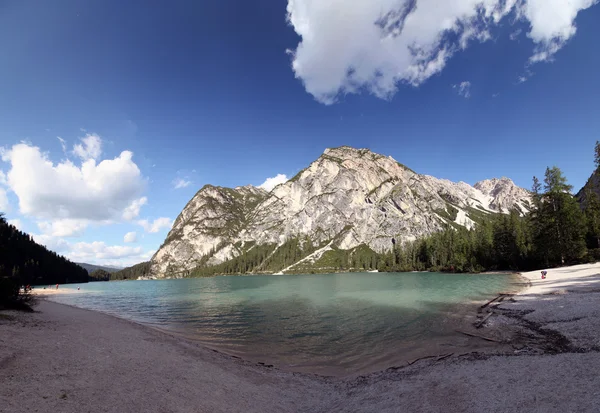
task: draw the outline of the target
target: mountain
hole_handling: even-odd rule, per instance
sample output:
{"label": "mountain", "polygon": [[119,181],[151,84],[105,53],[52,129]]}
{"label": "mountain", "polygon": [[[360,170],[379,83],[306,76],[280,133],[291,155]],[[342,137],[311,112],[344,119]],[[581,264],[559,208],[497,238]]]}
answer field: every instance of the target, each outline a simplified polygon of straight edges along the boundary
{"label": "mountain", "polygon": [[91,273],[96,270],[102,270],[106,271],[110,273],[115,272],[120,270],[121,268],[105,266],[102,266],[84,263],[75,263],[83,268],[89,273],[87,274]]}
{"label": "mountain", "polygon": [[590,190],[600,196],[600,175],[598,171],[594,171],[588,179],[585,184],[579,191],[575,196],[578,201],[584,206],[586,202],[586,190]]}
{"label": "mountain", "polygon": [[360,248],[380,252],[390,250],[395,243],[413,240],[443,229],[448,225],[470,227],[490,214],[506,213],[512,208],[524,213],[529,209],[531,197],[529,191],[518,187],[508,178],[486,180],[471,186],[463,182],[456,183],[417,173],[389,157],[363,149],[342,147],[327,149],[318,159],[287,182],[279,185],[270,192],[251,186],[228,188],[206,185],[190,200],[176,220],[165,241],[151,259],[151,274],[155,277],[186,275],[196,268],[224,265],[244,256],[244,272],[293,272],[318,261],[328,251],[337,250],[353,252]]}

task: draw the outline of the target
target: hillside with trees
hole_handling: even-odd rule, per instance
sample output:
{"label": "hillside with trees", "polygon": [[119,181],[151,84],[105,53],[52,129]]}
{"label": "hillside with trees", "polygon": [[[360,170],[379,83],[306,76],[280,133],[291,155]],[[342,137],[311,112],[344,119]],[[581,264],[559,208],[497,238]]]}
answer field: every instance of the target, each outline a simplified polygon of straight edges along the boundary
{"label": "hillside with trees", "polygon": [[144,262],[137,264],[112,273],[110,275],[110,281],[119,280],[135,280],[139,277],[145,276],[149,275],[150,269],[150,262]]}
{"label": "hillside with trees", "polygon": [[19,230],[14,226],[9,224],[1,213],[0,216],[0,297],[0,301],[12,300],[17,297],[20,285],[35,285],[75,283],[84,283],[88,281],[88,274],[86,270],[65,258],[34,242],[31,236]]}
{"label": "hillside with trees", "polygon": [[111,273],[105,270],[101,269],[97,269],[89,273],[89,281],[92,282],[105,281],[109,281]]}

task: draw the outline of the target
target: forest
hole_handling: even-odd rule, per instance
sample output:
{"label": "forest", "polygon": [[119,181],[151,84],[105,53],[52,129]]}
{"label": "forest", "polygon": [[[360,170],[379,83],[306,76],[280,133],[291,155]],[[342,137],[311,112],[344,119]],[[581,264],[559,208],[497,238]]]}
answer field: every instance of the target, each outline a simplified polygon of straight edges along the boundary
{"label": "forest", "polygon": [[473,229],[449,227],[444,231],[414,242],[402,245],[380,257],[377,269],[385,271],[401,271],[424,270],[462,272],[474,272],[496,270],[528,270],[597,261],[600,257],[600,201],[594,183],[600,169],[600,144],[596,142],[595,153],[596,170],[577,196],[572,195],[572,186],[568,185],[566,178],[558,167],[547,168],[542,183],[537,177],[533,177],[532,190],[533,204],[529,213],[521,217],[515,210],[507,214],[499,214],[482,221]]}
{"label": "forest", "polygon": [[34,242],[31,236],[19,230],[14,226],[9,224],[1,213],[0,215],[0,306],[17,299],[19,294],[19,287],[26,285],[46,285],[83,282],[88,282],[88,272],[78,265]]}
{"label": "forest", "polygon": [[111,281],[120,280],[135,280],[139,277],[148,275],[150,270],[150,262],[143,262],[138,264],[137,264],[112,273],[108,274]]}

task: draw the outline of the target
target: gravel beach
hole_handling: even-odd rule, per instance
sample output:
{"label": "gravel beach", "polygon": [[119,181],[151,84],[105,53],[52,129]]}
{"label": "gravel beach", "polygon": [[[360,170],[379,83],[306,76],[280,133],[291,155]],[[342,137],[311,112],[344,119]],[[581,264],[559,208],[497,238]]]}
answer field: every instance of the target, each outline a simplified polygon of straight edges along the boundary
{"label": "gravel beach", "polygon": [[474,339],[501,341],[496,350],[427,358],[372,374],[345,379],[337,379],[283,371],[231,357],[178,337],[108,315],[40,300],[35,313],[0,312],[0,412],[355,412],[515,412],[600,412],[600,393],[597,373],[600,367],[600,263],[548,270],[548,277],[542,281],[539,271],[522,274],[532,285],[518,295],[503,297],[480,311],[481,328],[473,328]]}

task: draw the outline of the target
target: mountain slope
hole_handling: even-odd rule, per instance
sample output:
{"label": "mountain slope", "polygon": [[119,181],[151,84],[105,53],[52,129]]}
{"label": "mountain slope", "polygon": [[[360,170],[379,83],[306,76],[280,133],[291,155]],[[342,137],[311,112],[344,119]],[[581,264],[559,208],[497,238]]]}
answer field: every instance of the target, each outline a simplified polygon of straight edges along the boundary
{"label": "mountain slope", "polygon": [[14,226],[8,223],[0,213],[0,279],[11,279],[18,283],[16,287],[29,284],[33,285],[75,283],[84,283],[88,281],[88,273],[84,268],[34,242],[31,236],[19,230]]}
{"label": "mountain slope", "polygon": [[76,264],[85,269],[88,273],[88,274],[93,272],[94,271],[99,270],[103,270],[109,273],[112,273],[120,270],[121,268],[102,266],[92,264],[82,263],[76,263]]}
{"label": "mountain slope", "polygon": [[409,241],[442,230],[446,225],[471,227],[488,214],[506,212],[514,208],[522,212],[527,211],[531,194],[506,178],[481,181],[473,187],[463,182],[456,183],[418,174],[391,158],[363,149],[342,147],[327,149],[316,161],[289,181],[274,188],[270,193],[250,186],[235,189],[206,186],[199,191],[183,210],[164,243],[152,259],[151,273],[157,277],[183,275],[198,267],[208,267],[236,262],[236,268],[251,268],[245,271],[275,272],[285,270],[292,272],[300,261],[298,268],[306,267],[305,263],[318,261],[330,251],[352,251],[362,247],[377,252],[388,251],[397,242]]}

